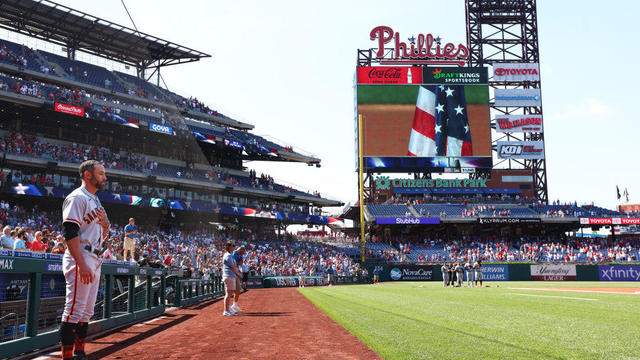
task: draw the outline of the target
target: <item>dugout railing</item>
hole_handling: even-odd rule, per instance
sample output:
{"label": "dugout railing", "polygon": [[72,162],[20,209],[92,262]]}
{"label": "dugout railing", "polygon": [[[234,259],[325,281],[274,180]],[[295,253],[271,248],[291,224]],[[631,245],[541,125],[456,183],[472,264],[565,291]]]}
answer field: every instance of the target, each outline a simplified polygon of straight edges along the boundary
{"label": "dugout railing", "polygon": [[[65,283],[60,255],[2,250],[0,256],[0,358],[8,358],[57,344],[59,340],[58,328],[61,320],[65,297]],[[113,328],[153,317],[164,312],[166,304],[166,271],[162,269],[142,267],[119,261],[102,264],[100,287],[94,313],[89,326],[89,334],[95,334]],[[206,293],[192,290],[189,295],[194,294],[193,301]],[[205,290],[213,289],[210,285],[200,285]]]}

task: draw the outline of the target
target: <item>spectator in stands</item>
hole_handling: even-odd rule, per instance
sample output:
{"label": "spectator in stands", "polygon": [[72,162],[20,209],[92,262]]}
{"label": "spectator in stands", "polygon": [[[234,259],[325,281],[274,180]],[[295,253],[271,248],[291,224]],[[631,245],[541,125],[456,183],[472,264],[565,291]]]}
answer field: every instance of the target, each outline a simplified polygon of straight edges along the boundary
{"label": "spectator in stands", "polygon": [[13,248],[13,250],[18,250],[27,249],[26,242],[27,237],[25,229],[19,228],[21,230],[15,231],[15,230],[11,233],[15,233]]}
{"label": "spectator in stands", "polygon": [[34,240],[28,243],[27,247],[34,251],[39,252],[44,252],[47,250],[48,246],[42,241],[43,237],[43,235],[42,231],[36,231]]}
{"label": "spectator in stands", "polygon": [[0,240],[2,244],[2,248],[9,249],[13,249],[13,245],[14,241],[13,237],[11,235],[12,230],[11,226],[8,225],[3,228],[3,234]]}
{"label": "spectator in stands", "polygon": [[106,242],[105,245],[105,250],[103,253],[102,257],[105,259],[110,260],[114,260],[116,259],[114,254],[113,254],[111,242]]}

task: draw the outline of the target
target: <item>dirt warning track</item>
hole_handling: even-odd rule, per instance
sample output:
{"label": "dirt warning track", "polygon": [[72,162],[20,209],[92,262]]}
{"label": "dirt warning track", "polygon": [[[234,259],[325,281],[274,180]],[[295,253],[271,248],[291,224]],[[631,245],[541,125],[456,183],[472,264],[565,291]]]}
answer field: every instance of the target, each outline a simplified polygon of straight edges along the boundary
{"label": "dirt warning track", "polygon": [[[294,288],[278,289],[255,289],[243,294],[239,304],[244,311],[242,315],[222,318],[223,300],[210,301],[169,312],[157,318],[125,328],[119,331],[86,343],[86,349],[90,359],[222,359],[226,358],[243,359],[380,359],[380,357],[341,326],[336,323],[309,301]],[[51,358],[55,353],[41,358]]]}

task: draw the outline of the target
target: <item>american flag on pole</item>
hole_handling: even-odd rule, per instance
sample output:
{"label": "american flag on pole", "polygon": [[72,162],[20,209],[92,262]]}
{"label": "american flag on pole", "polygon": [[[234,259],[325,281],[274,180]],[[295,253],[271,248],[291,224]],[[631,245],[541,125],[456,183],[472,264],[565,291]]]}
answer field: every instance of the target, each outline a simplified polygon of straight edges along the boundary
{"label": "american flag on pole", "polygon": [[413,124],[410,137],[408,151],[409,156],[427,157],[440,156],[472,156],[471,138],[464,90],[464,86],[457,85],[447,86],[434,86],[422,85],[419,90]]}

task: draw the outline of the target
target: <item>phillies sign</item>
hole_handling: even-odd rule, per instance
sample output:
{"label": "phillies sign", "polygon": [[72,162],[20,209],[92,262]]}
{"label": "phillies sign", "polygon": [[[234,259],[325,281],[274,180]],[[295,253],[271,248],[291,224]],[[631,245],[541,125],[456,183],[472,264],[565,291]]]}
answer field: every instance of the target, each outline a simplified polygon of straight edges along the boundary
{"label": "phillies sign", "polygon": [[387,67],[380,66],[376,67],[357,67],[357,84],[422,84],[422,68],[418,67]]}
{"label": "phillies sign", "polygon": [[55,102],[54,106],[54,110],[57,112],[83,117],[84,117],[85,113],[85,109],[82,107],[78,107],[71,105]]}
{"label": "phillies sign", "polygon": [[497,115],[494,120],[496,124],[496,131],[505,133],[522,132],[528,133],[531,132],[542,132],[542,115],[534,114],[529,114],[525,115]]}
{"label": "phillies sign", "polygon": [[440,37],[435,37],[431,34],[418,34],[417,37],[413,35],[406,39],[401,37],[400,33],[394,31],[391,27],[385,26],[377,26],[370,31],[370,40],[377,41],[377,49],[374,55],[378,58],[385,58],[385,44],[393,44],[393,58],[381,60],[380,64],[455,64],[460,66],[464,66],[469,56],[469,51],[465,45],[461,44],[456,45],[449,43],[442,45]]}

